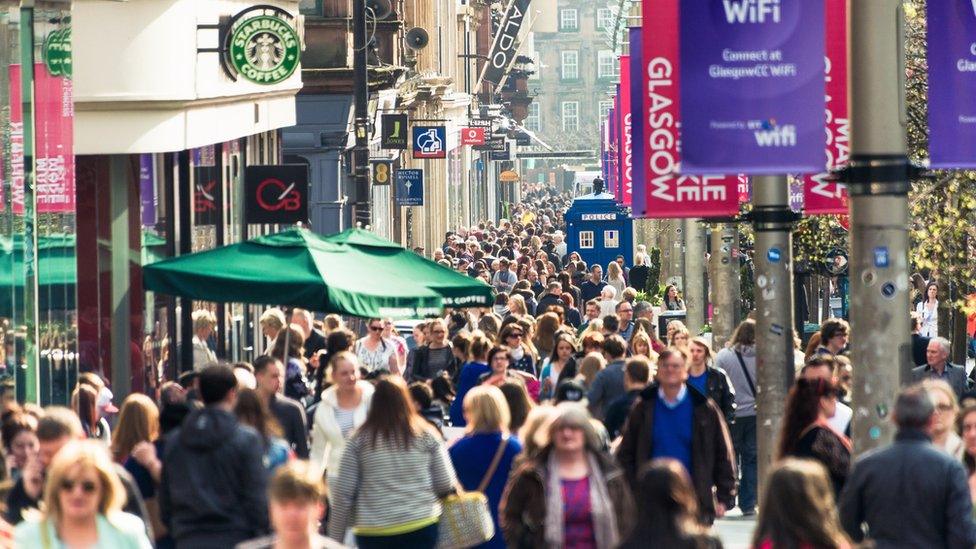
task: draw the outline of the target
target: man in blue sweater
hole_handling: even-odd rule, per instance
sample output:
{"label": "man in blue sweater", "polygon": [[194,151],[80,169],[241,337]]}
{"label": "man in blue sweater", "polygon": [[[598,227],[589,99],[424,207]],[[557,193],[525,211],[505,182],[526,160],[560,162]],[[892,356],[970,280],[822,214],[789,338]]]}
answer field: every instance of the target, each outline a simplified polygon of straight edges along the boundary
{"label": "man in blue sweater", "polygon": [[656,383],[643,391],[631,411],[622,433],[622,438],[617,457],[632,486],[636,486],[638,471],[645,462],[658,458],[672,458],[683,464],[689,473],[699,501],[700,519],[709,525],[735,503],[735,475],[730,437],[723,415],[717,405],[696,389],[686,383],[688,375],[687,358],[681,351],[671,348],[662,352],[659,357]]}

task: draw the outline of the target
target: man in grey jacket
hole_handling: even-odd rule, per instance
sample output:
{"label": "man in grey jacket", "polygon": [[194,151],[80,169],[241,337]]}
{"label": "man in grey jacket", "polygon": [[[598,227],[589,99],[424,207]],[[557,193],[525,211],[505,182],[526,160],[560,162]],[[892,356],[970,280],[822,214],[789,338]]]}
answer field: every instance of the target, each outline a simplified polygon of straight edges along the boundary
{"label": "man in grey jacket", "polygon": [[756,513],[758,464],[757,457],[756,393],[755,382],[756,378],[755,321],[750,318],[739,324],[732,336],[730,346],[718,352],[715,359],[715,366],[727,374],[734,390],[735,397],[735,420],[730,426],[730,432],[735,453],[737,469],[741,475],[738,491],[738,506],[745,517]]}
{"label": "man in grey jacket", "polygon": [[972,548],[976,543],[976,525],[972,517],[973,508],[966,473],[961,463],[934,447],[929,434],[934,422],[934,405],[925,389],[913,385],[899,395],[895,405],[894,419],[899,428],[894,444],[866,454],[855,464],[840,497],[839,506],[842,525],[855,544],[866,538],[873,540],[877,549],[915,547]]}
{"label": "man in grey jacket", "polygon": [[928,378],[941,379],[947,382],[954,390],[957,398],[961,398],[962,394],[968,390],[970,386],[965,367],[951,364],[948,360],[950,355],[950,343],[946,338],[940,337],[930,339],[926,351],[926,364],[912,369],[912,379],[914,383]]}

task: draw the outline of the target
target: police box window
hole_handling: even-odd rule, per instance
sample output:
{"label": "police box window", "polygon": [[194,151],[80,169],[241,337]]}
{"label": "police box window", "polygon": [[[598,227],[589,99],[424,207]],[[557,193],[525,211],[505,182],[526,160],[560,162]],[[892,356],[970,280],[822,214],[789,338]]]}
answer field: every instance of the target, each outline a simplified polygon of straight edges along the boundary
{"label": "police box window", "polygon": [[619,248],[619,230],[604,230],[604,248]]}
{"label": "police box window", "polygon": [[594,248],[594,231],[581,231],[579,235],[579,247],[582,249],[590,249]]}

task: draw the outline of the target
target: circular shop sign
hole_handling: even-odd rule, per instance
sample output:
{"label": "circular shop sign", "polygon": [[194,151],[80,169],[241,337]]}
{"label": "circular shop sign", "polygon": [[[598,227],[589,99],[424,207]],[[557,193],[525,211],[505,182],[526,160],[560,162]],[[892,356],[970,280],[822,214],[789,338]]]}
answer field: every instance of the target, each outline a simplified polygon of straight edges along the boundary
{"label": "circular shop sign", "polygon": [[233,32],[230,40],[229,53],[230,60],[235,70],[246,79],[258,84],[271,85],[283,82],[293,74],[299,64],[299,41],[296,31],[287,21],[275,16],[263,15],[244,20]]}

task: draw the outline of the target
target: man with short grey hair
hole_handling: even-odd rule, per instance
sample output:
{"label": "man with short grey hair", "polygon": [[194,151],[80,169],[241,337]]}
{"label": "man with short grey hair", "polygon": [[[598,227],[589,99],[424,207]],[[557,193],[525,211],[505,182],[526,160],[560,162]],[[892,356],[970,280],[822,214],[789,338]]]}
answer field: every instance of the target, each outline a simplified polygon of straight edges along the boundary
{"label": "man with short grey hair", "polygon": [[962,394],[970,388],[970,382],[966,375],[965,367],[951,364],[948,360],[950,353],[950,343],[945,337],[935,337],[930,340],[926,352],[926,358],[927,364],[912,369],[912,379],[914,383],[928,378],[941,379],[947,382],[953,389],[956,394],[957,398],[961,398]]}
{"label": "man with short grey hair", "polygon": [[911,547],[973,548],[976,543],[976,525],[972,517],[973,508],[965,470],[960,462],[933,446],[930,440],[935,408],[930,396],[924,388],[916,385],[902,391],[895,402],[894,419],[899,429],[893,444],[866,454],[855,464],[840,496],[839,507],[842,525],[855,544],[869,538],[877,549]]}

